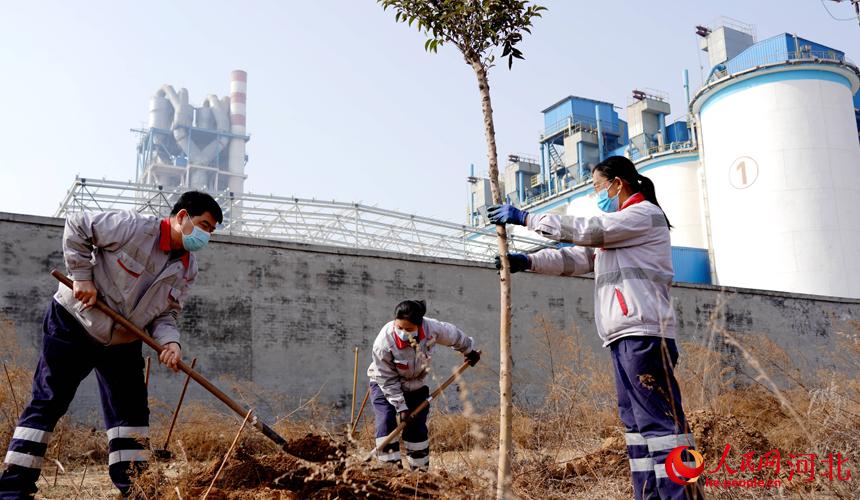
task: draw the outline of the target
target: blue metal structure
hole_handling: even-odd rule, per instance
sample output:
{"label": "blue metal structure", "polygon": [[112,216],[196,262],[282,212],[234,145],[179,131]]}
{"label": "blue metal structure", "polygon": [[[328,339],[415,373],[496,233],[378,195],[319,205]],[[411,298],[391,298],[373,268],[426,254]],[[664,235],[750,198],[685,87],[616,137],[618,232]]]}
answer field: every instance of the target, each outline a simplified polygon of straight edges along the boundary
{"label": "blue metal structure", "polygon": [[706,249],[672,246],[672,260],[675,276],[673,281],[681,283],[706,284],[712,284],[708,252]]}
{"label": "blue metal structure", "polygon": [[813,58],[845,62],[845,53],[832,48],[788,33],[784,33],[779,35],[760,41],[749,47],[724,64],[715,66],[711,71],[706,83],[723,77],[729,74],[734,74],[764,65],[783,63],[788,61]]}
{"label": "blue metal structure", "polygon": [[[556,194],[588,180],[590,176],[590,167],[627,142],[627,123],[619,118],[614,105],[610,103],[571,95],[564,98],[542,111],[544,118],[544,131],[540,139],[541,187],[525,195],[527,201],[546,193],[550,195]],[[564,158],[565,138],[579,132],[593,137],[594,141],[580,141],[575,145],[577,161],[569,170]]]}
{"label": "blue metal structure", "polygon": [[665,127],[665,135],[667,143],[675,143],[686,142],[690,140],[690,132],[688,124],[686,120],[679,120]]}

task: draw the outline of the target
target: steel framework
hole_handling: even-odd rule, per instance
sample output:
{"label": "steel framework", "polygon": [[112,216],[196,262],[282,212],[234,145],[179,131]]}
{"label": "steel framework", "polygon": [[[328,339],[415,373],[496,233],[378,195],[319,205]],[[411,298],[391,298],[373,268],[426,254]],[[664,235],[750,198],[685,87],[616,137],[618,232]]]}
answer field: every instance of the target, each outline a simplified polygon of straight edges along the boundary
{"label": "steel framework", "polygon": [[[218,228],[218,233],[304,243],[386,251],[427,256],[489,261],[497,254],[496,231],[492,228],[481,228],[387,210],[362,204],[299,198],[223,192],[210,192],[224,209],[224,223]],[[161,217],[166,216],[179,196],[186,188],[82,178],[77,177],[54,215],[61,217],[78,212],[98,212],[110,210],[130,210]],[[511,251],[525,252],[553,245],[549,240],[509,236]]]}

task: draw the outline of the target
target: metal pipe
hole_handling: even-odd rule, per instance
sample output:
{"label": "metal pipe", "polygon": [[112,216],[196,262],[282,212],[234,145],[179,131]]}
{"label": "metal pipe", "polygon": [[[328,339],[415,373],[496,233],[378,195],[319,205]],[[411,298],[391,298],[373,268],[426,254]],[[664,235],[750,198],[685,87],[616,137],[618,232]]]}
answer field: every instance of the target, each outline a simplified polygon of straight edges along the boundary
{"label": "metal pipe", "polygon": [[470,225],[477,226],[477,218],[475,215],[475,191],[477,184],[472,182],[473,179],[475,179],[475,171],[473,162],[470,166],[470,171],[469,179],[471,187],[469,193],[469,219]]}
{"label": "metal pipe", "polygon": [[685,99],[686,125],[688,137],[694,147],[696,143],[696,140],[692,132],[692,117],[690,111],[690,92],[689,73],[687,69],[683,69],[683,84],[685,92]]}
{"label": "metal pipe", "polygon": [[587,165],[584,158],[585,154],[583,141],[579,141],[577,144],[577,157],[579,169],[579,174],[580,178],[576,181],[581,183],[587,176]]}
{"label": "metal pipe", "polygon": [[523,205],[525,200],[525,194],[523,178],[523,171],[516,171],[516,178],[517,196],[519,205]]}
{"label": "metal pipe", "polygon": [[[186,363],[179,361],[178,366],[179,370],[187,374],[209,392],[226,405],[238,415],[243,417],[252,411],[245,408],[235,401],[197,372],[190,368]],[[97,299],[94,307],[100,310],[150,347],[160,354],[165,349],[139,327],[112,309],[103,302]],[[256,428],[266,437],[282,448],[287,444],[286,440],[267,425],[257,419],[255,414],[251,424]],[[69,288],[73,288],[73,281],[55,269],[50,274]]]}
{"label": "metal pipe", "polygon": [[542,182],[542,186],[548,191],[548,177],[546,172],[545,161],[545,143],[542,142],[540,145],[541,154],[540,155],[540,162]]}
{"label": "metal pipe", "polygon": [[662,146],[667,144],[666,134],[665,113],[658,113],[658,124],[660,132],[660,139],[657,146]]}
{"label": "metal pipe", "polygon": [[602,121],[602,114],[600,105],[596,103],[595,107],[595,111],[597,124],[598,144],[598,156],[600,163],[605,159],[604,146],[603,128]]}
{"label": "metal pipe", "polygon": [[685,107],[689,114],[690,94],[689,73],[687,69],[683,69],[683,84],[685,92]]}

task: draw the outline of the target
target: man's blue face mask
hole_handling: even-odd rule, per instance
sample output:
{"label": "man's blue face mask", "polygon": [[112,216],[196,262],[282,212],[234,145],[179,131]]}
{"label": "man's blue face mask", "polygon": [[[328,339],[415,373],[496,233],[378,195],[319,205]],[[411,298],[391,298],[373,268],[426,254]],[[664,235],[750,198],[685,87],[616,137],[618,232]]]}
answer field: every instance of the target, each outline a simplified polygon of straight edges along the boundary
{"label": "man's blue face mask", "polygon": [[192,233],[187,235],[183,234],[182,239],[183,247],[188,251],[195,252],[201,250],[209,242],[210,234],[196,226],[193,226]]}

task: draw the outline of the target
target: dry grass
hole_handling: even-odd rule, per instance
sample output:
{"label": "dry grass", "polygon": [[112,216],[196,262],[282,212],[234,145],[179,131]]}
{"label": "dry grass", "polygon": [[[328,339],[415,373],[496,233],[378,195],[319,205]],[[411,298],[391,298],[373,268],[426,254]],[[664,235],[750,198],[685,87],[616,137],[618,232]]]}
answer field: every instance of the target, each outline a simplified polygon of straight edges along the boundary
{"label": "dry grass", "polygon": [[[838,371],[802,375],[796,364],[801,353],[787,352],[763,335],[730,333],[712,324],[709,346],[680,342],[682,356],[676,371],[682,389],[686,413],[709,469],[715,466],[728,442],[732,447],[728,462],[737,468],[745,452],[760,455],[779,448],[785,461],[789,453],[814,453],[825,460],[829,453],[841,453],[851,470],[860,449],[860,378],[844,374],[860,374],[860,325],[847,325],[839,331]],[[430,423],[433,454],[433,474],[425,476],[365,466],[354,459],[370,448],[373,437],[372,412],[369,407],[351,443],[346,442],[340,411],[320,404],[312,397],[294,409],[281,402],[270,409],[278,416],[274,428],[293,443],[295,457],[280,455],[267,440],[252,430],[245,430],[212,498],[301,498],[318,496],[315,491],[345,495],[363,488],[379,498],[448,497],[485,497],[491,494],[495,478],[498,410],[477,413],[472,406],[473,395],[496,389],[460,381],[457,393],[463,412],[447,412],[437,405]],[[513,430],[516,452],[513,467],[515,493],[522,498],[623,498],[631,496],[621,424],[617,416],[614,384],[605,353],[592,353],[579,330],[559,331],[543,318],[536,318],[532,332],[536,363],[543,376],[541,404],[519,404],[515,409]],[[194,401],[185,405],[170,446],[175,456],[169,463],[157,462],[139,478],[137,493],[146,498],[177,498],[177,488],[184,498],[194,497],[218,465],[242,419]],[[111,491],[97,488],[90,481],[105,481],[106,444],[102,430],[76,425],[63,418],[54,435],[40,487],[46,495],[96,497]],[[11,382],[0,372],[0,446],[7,446],[19,408],[28,396],[31,372],[8,324],[0,321],[0,343]],[[808,484],[800,477],[789,483],[783,468],[783,486],[777,490],[719,490],[720,498],[759,498],[763,496],[860,498],[859,482],[818,479]],[[153,447],[161,447],[173,406],[153,400]],[[248,382],[226,380],[218,382],[249,402],[263,393]],[[317,462],[304,449],[323,449],[328,443],[342,450],[336,460]],[[54,488],[55,459],[67,469]],[[85,486],[76,485],[85,466],[91,468]],[[278,401],[276,395],[264,394],[271,401]],[[747,472],[732,478],[751,477]]]}

